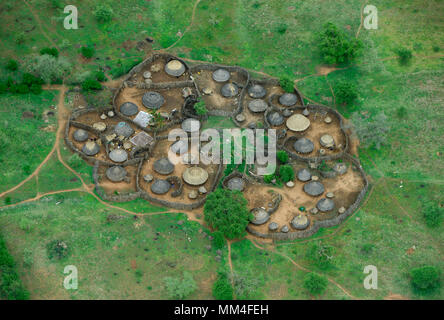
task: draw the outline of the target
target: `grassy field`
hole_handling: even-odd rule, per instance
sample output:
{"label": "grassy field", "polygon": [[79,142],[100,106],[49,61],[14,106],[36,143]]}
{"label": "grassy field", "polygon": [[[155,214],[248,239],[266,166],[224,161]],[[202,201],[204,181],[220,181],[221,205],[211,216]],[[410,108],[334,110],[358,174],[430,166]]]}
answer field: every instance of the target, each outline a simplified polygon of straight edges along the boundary
{"label": "grassy field", "polygon": [[[298,80],[297,86],[307,99],[336,108],[349,118],[353,111],[337,105],[331,90],[339,80],[353,81],[358,88],[359,98],[354,111],[372,116],[381,111],[387,115],[390,128],[388,143],[379,150],[372,148],[359,150],[361,162],[371,181],[372,190],[362,208],[339,227],[322,229],[311,238],[276,244],[259,249],[247,239],[231,244],[232,267],[239,283],[253,289],[248,291],[238,289],[237,298],[300,299],[313,298],[301,287],[306,273],[281,255],[284,254],[306,269],[318,272],[337,282],[355,297],[365,299],[382,299],[393,294],[416,299],[444,299],[443,289],[428,296],[417,296],[410,287],[409,272],[411,268],[429,264],[443,270],[443,226],[427,228],[421,210],[425,200],[430,199],[442,205],[444,192],[443,129],[444,115],[442,14],[444,10],[444,1],[372,1],[379,13],[379,30],[360,30],[359,36],[364,46],[361,54],[353,64],[324,75],[317,74],[323,65],[315,37],[328,20],[355,37],[361,21],[360,12],[363,1],[347,0],[328,2],[317,0],[304,1],[250,0],[227,1],[217,0],[200,0],[191,23],[194,0],[135,0],[119,2],[119,9],[111,22],[97,23],[91,11],[99,1],[79,1],[80,30],[63,30],[63,11],[53,6],[54,1],[34,0],[25,2],[6,1],[0,5],[0,16],[6,27],[0,33],[4,47],[1,62],[11,58],[20,60],[44,47],[57,46],[74,67],[69,81],[82,72],[104,68],[114,77],[144,56],[134,45],[149,36],[154,38],[153,49],[164,49],[176,42],[189,26],[185,34],[169,52],[186,58],[240,66],[279,77],[285,75]],[[229,270],[227,248],[222,249],[222,262],[215,262],[215,249],[207,250],[210,241],[199,231],[203,228],[193,221],[178,225],[178,220],[186,220],[182,214],[159,214],[137,219],[101,204],[85,193],[66,193],[43,198],[35,202],[0,210],[0,231],[19,266],[19,273],[32,298],[156,298],[167,298],[163,283],[163,277],[181,275],[183,270],[191,272],[199,288],[190,298],[203,299],[211,298],[211,288],[218,269]],[[2,173],[0,192],[10,188],[28,176],[50,151],[55,133],[39,130],[55,122],[44,123],[39,115],[55,102],[57,92],[46,91],[40,95],[0,95],[0,132],[2,140],[1,165]],[[8,196],[11,204],[33,197],[38,193],[79,187],[81,183],[53,157],[41,171],[38,180],[34,178]],[[311,246],[319,241],[334,248],[334,263],[330,268],[321,269],[306,255]],[[45,244],[54,239],[64,239],[72,250],[64,261],[48,259]],[[63,267],[70,263],[79,268],[79,290],[71,292],[62,289]],[[379,273],[379,290],[366,290],[363,286],[365,265],[376,265]],[[139,200],[117,205],[136,212],[152,213],[165,210]],[[321,299],[350,299],[339,287],[330,281]],[[413,51],[413,60],[406,66],[399,65],[395,51],[402,46]],[[230,119],[212,116],[205,127],[230,127]],[[97,49],[94,58],[86,60],[79,55],[81,45],[92,45]],[[84,164],[76,169],[87,183],[91,183],[91,167]],[[125,215],[123,219],[111,222],[105,220],[108,214]],[[33,119],[21,119],[22,113],[28,110],[37,116]],[[62,156],[68,162],[71,153],[62,147]],[[17,45],[17,35],[23,31],[24,42]],[[398,117],[398,110],[405,107],[406,116]]]}

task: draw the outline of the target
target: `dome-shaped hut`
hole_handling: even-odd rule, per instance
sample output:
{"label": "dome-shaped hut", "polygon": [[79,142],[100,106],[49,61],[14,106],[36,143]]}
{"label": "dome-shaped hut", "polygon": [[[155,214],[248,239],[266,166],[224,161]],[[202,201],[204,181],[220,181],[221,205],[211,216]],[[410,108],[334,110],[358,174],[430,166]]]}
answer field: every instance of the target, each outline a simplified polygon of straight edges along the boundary
{"label": "dome-shaped hut", "polygon": [[227,187],[230,191],[231,190],[243,191],[245,187],[245,182],[242,178],[238,177],[232,177],[227,183]]}
{"label": "dome-shaped hut", "polygon": [[209,176],[207,171],[204,169],[200,167],[194,166],[195,167],[190,167],[185,169],[182,176],[183,179],[187,184],[195,186],[204,184],[208,179]]}
{"label": "dome-shaped hut", "polygon": [[264,100],[260,99],[253,99],[255,100],[251,100],[248,104],[248,107],[250,111],[256,113],[263,112],[267,109],[268,105]]}
{"label": "dome-shaped hut", "polygon": [[279,103],[285,106],[291,106],[295,105],[298,100],[297,95],[293,93],[285,93],[279,97]]}
{"label": "dome-shaped hut", "polygon": [[306,117],[301,114],[295,114],[293,115],[287,119],[286,125],[291,131],[298,132],[302,132],[306,130],[310,125],[310,120]]}
{"label": "dome-shaped hut", "polygon": [[307,228],[310,222],[309,218],[305,215],[301,215],[301,214],[293,218],[292,222],[291,220],[291,224],[295,229],[299,230],[303,230]]}
{"label": "dome-shaped hut", "polygon": [[158,109],[164,104],[165,100],[163,96],[160,93],[151,91],[145,93],[142,98],[142,102],[144,106],[150,109],[156,110]]}
{"label": "dome-shaped hut", "polygon": [[170,189],[171,188],[171,184],[166,180],[161,179],[157,179],[152,183],[150,188],[152,192],[159,195],[167,193]]}
{"label": "dome-shaped hut", "polygon": [[284,117],[278,112],[276,111],[274,111],[270,113],[267,118],[268,118],[269,123],[273,126],[278,126],[282,125],[284,121]]}
{"label": "dome-shaped hut", "polygon": [[305,192],[311,196],[318,196],[324,193],[324,186],[321,182],[317,181],[311,181],[307,183],[306,183],[303,188],[304,192]]}
{"label": "dome-shaped hut", "polygon": [[212,75],[213,80],[217,82],[225,82],[229,80],[230,78],[231,77],[229,72],[225,69],[220,68],[220,69],[215,70]]}
{"label": "dome-shaped hut", "polygon": [[265,223],[269,220],[270,216],[268,212],[265,209],[261,208],[255,208],[251,210],[251,212],[253,215],[253,220],[250,222],[256,225],[261,225]]}
{"label": "dome-shaped hut", "polygon": [[306,138],[300,138],[295,142],[293,146],[296,151],[300,153],[309,153],[313,151],[314,149],[314,145],[312,141]]}
{"label": "dome-shaped hut", "polygon": [[132,116],[136,115],[138,112],[138,106],[135,104],[131,102],[124,102],[120,107],[120,112],[124,115],[129,117]]}
{"label": "dome-shaped hut", "polygon": [[100,146],[95,142],[93,141],[89,141],[85,143],[82,148],[82,152],[88,156],[93,156],[97,154],[100,150]]}
{"label": "dome-shaped hut", "polygon": [[255,85],[251,85],[248,89],[248,92],[249,96],[255,99],[259,99],[263,98],[266,94],[266,90],[263,86],[256,84]]}
{"label": "dome-shaped hut", "polygon": [[89,136],[88,132],[86,130],[82,129],[78,129],[74,131],[73,136],[74,140],[78,142],[83,142],[87,140]]}
{"label": "dome-shaped hut", "polygon": [[224,85],[223,85],[221,89],[221,94],[222,96],[227,98],[231,98],[237,95],[239,91],[237,85],[233,83],[228,83]]}
{"label": "dome-shaped hut", "polygon": [[113,182],[119,182],[123,180],[124,180],[127,175],[127,173],[126,169],[121,166],[112,166],[107,169],[105,173],[107,178]]}
{"label": "dome-shaped hut", "polygon": [[171,174],[174,170],[174,164],[170,162],[168,158],[163,158],[156,160],[153,165],[153,170],[160,174],[165,175]]}
{"label": "dome-shaped hut", "polygon": [[176,77],[180,77],[185,71],[185,67],[183,63],[178,60],[174,59],[172,60],[170,60],[165,66],[165,71],[168,75]]}
{"label": "dome-shaped hut", "polygon": [[109,153],[109,158],[114,162],[121,163],[127,160],[128,158],[128,154],[125,150],[118,148],[113,150]]}
{"label": "dome-shaped hut", "polygon": [[312,176],[309,170],[305,168],[303,168],[297,172],[297,179],[300,181],[305,182],[310,180]]}
{"label": "dome-shaped hut", "polygon": [[324,198],[323,198],[319,200],[316,206],[318,210],[319,210],[322,212],[326,212],[330,211],[334,209],[334,201],[330,199]]}

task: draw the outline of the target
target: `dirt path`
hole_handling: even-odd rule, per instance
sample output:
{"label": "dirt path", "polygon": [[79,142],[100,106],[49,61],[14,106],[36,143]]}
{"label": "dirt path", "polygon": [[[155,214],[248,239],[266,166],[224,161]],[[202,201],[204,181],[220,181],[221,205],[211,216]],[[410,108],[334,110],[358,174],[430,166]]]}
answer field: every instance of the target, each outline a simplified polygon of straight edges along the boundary
{"label": "dirt path", "polygon": [[363,14],[364,6],[367,4],[368,0],[365,0],[362,5],[361,7],[360,16],[361,20],[360,24],[356,33],[356,38],[360,37],[359,36],[360,30],[362,29],[364,18]]}
{"label": "dirt path", "polygon": [[231,285],[233,289],[233,299],[236,300],[236,298],[234,290],[234,274],[232,261],[231,254],[231,245],[232,241],[231,240],[227,240],[228,254],[228,262],[230,270],[231,278]]}
{"label": "dirt path", "polygon": [[185,28],[184,32],[180,35],[179,39],[178,39],[171,45],[164,50],[168,50],[172,48],[179,42],[192,26],[194,22],[195,14],[197,7],[201,0],[196,0],[195,5],[194,3],[191,19],[190,24]]}

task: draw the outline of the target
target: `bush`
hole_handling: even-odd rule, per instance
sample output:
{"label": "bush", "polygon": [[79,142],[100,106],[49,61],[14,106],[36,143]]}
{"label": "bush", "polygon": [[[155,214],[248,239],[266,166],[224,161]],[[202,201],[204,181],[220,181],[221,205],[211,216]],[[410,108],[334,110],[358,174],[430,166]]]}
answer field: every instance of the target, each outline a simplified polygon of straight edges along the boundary
{"label": "bush", "polygon": [[97,81],[102,82],[106,80],[106,77],[104,72],[100,70],[100,71],[95,72],[95,77]]}
{"label": "bush", "polygon": [[110,6],[105,4],[99,4],[95,9],[93,12],[93,14],[98,22],[107,22],[111,21],[114,15],[114,12]]}
{"label": "bush", "polygon": [[419,294],[429,294],[433,292],[440,287],[440,270],[433,266],[422,266],[424,267],[415,268],[410,271],[411,283],[415,292]]}
{"label": "bush", "polygon": [[351,61],[357,56],[362,45],[360,41],[350,36],[340,29],[334,24],[329,22],[323,26],[323,31],[319,35],[319,47],[324,60],[326,63],[330,64],[347,63]]}
{"label": "bush", "polygon": [[276,31],[280,34],[281,34],[281,35],[286,33],[288,26],[284,23],[283,23],[278,26]]}
{"label": "bush", "polygon": [[281,87],[285,92],[289,93],[293,93],[294,91],[294,85],[293,80],[292,82],[289,78],[283,77],[281,79],[280,77],[279,83]]}
{"label": "bush", "polygon": [[377,150],[383,145],[387,143],[388,137],[388,132],[390,131],[390,127],[386,116],[383,111],[379,113],[371,119],[363,118],[358,112],[354,112],[351,118],[355,131],[360,141],[360,145],[364,147],[370,147],[375,146]]}
{"label": "bush", "polygon": [[221,232],[227,239],[233,239],[242,237],[246,234],[245,230],[250,220],[251,215],[247,207],[247,200],[244,198],[242,193],[238,191],[233,191],[226,189],[217,189],[208,196],[204,206],[204,216],[205,222],[209,224],[214,229]]}
{"label": "bush", "polygon": [[399,119],[407,118],[408,116],[408,114],[407,109],[403,106],[402,106],[397,109],[396,114]]}
{"label": "bush", "polygon": [[196,290],[197,286],[192,276],[189,272],[184,272],[182,279],[175,277],[168,277],[164,278],[165,285],[168,295],[172,299],[184,299]]}
{"label": "bush", "polygon": [[279,176],[281,180],[281,181],[285,183],[293,180],[294,178],[294,171],[292,166],[288,165],[281,165],[279,168]]}
{"label": "bush", "polygon": [[66,257],[69,253],[69,248],[65,242],[61,240],[53,240],[47,244],[47,250],[48,258],[51,259],[55,259],[53,258],[60,260]]}
{"label": "bush", "polygon": [[212,242],[214,246],[216,249],[220,249],[224,247],[225,245],[225,239],[223,233],[219,231],[215,231],[213,234],[213,240]]}
{"label": "bush", "polygon": [[83,56],[88,59],[92,58],[95,52],[95,48],[90,46],[83,46],[85,47],[81,47],[80,51]]}
{"label": "bush", "polygon": [[374,245],[369,243],[366,243],[362,245],[361,251],[366,254],[368,254],[372,252],[374,248]]}
{"label": "bush", "polygon": [[337,102],[344,105],[350,105],[356,102],[356,101],[358,97],[358,92],[356,87],[355,84],[349,81],[339,81],[334,88],[335,98],[336,96],[336,102]]}
{"label": "bush", "polygon": [[273,180],[276,179],[276,178],[275,174],[268,174],[270,175],[265,175],[264,178],[264,182],[269,184],[272,183]]}
{"label": "bush", "polygon": [[9,253],[6,246],[4,239],[0,235],[0,300],[25,300],[29,299],[29,293],[24,287],[17,273],[16,269],[16,265],[12,257]]}
{"label": "bush", "polygon": [[194,104],[194,109],[197,115],[203,115],[207,114],[208,111],[206,107],[205,101],[203,99]]}
{"label": "bush", "polygon": [[42,55],[46,55],[45,54],[53,56],[57,58],[59,55],[59,53],[57,49],[55,48],[44,48],[40,50],[40,54]]}
{"label": "bush", "polygon": [[304,288],[308,290],[312,295],[321,295],[325,290],[327,286],[328,282],[328,280],[323,276],[313,272],[306,274],[304,278],[304,285],[303,283]]}
{"label": "bush", "polygon": [[307,258],[312,261],[314,265],[315,265],[321,269],[324,270],[328,269],[333,266],[334,256],[333,257],[334,252],[334,248],[328,245],[324,245],[320,240],[318,243],[313,243],[310,247],[307,252]]}
{"label": "bush", "polygon": [[287,152],[283,150],[281,150],[277,152],[277,157],[280,162],[280,163],[284,164],[288,162],[289,157]]}
{"label": "bush", "polygon": [[70,156],[68,160],[68,164],[71,168],[76,169],[80,168],[84,162],[82,158],[76,153],[74,153],[74,154]]}
{"label": "bush", "polygon": [[16,60],[11,59],[6,63],[5,68],[10,71],[16,71],[18,68],[18,64]]}
{"label": "bush", "polygon": [[87,91],[96,90],[100,90],[102,87],[101,83],[95,79],[91,78],[86,80],[82,83],[82,90]]}
{"label": "bush", "polygon": [[233,298],[233,290],[229,279],[226,273],[219,272],[216,281],[214,282],[212,291],[213,297],[217,300],[232,300]]}
{"label": "bush", "polygon": [[45,83],[60,83],[63,79],[71,70],[71,65],[66,59],[62,57],[56,58],[53,56],[46,54],[42,55],[32,55],[27,58],[24,64],[24,68],[25,72],[29,73],[40,79]]}
{"label": "bush", "polygon": [[396,50],[396,54],[397,53],[400,65],[405,65],[409,64],[413,56],[412,53],[412,51],[406,48],[401,47]]}
{"label": "bush", "polygon": [[426,203],[425,203],[422,210],[423,215],[427,226],[430,227],[438,227],[442,222],[444,214],[444,209],[439,207],[439,204],[431,201],[430,201]]}

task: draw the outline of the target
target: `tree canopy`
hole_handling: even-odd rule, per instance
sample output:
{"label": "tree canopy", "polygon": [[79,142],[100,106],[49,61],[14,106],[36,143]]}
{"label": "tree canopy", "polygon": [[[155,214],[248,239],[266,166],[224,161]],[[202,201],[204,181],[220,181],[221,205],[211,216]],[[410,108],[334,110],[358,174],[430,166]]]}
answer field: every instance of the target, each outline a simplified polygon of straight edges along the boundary
{"label": "tree canopy", "polygon": [[208,196],[204,206],[204,214],[205,222],[207,223],[213,228],[223,233],[226,238],[233,239],[243,237],[246,233],[246,228],[250,220],[251,215],[247,207],[247,201],[239,191],[233,191],[226,189],[217,189]]}

